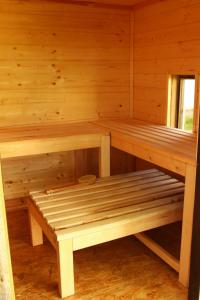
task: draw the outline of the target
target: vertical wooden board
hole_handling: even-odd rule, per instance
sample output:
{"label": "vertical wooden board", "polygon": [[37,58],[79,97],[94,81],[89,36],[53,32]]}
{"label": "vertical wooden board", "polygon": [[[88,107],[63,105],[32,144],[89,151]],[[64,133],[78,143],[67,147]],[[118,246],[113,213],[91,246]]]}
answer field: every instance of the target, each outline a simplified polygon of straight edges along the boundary
{"label": "vertical wooden board", "polygon": [[134,89],[133,85],[134,75],[134,13],[133,9],[130,13],[130,117],[133,117],[133,113],[134,97]]}
{"label": "vertical wooden board", "polygon": [[1,169],[1,160],[0,163],[0,243],[1,247],[0,256],[0,299],[10,300],[10,299],[14,300],[15,298],[12,270],[9,242],[8,237],[7,222],[5,208],[5,207],[2,178]]}
{"label": "vertical wooden board", "polygon": [[185,192],[184,201],[183,215],[182,232],[181,244],[180,265],[179,280],[184,286],[188,287],[189,282],[190,270],[191,249],[192,237],[193,220],[194,204],[195,191],[196,177],[196,167],[194,166],[187,165],[186,172]]}
{"label": "vertical wooden board", "polygon": [[37,246],[43,244],[43,234],[42,229],[34,217],[31,213],[31,210],[29,210],[29,220],[31,235],[32,246]]}
{"label": "vertical wooden board", "polygon": [[74,294],[74,276],[73,255],[73,241],[71,240],[63,240],[58,243],[57,256],[58,265],[59,279],[59,291],[62,298],[69,296]]}
{"label": "vertical wooden board", "polygon": [[99,173],[100,177],[105,177],[110,176],[110,136],[102,136],[101,139],[101,145],[99,151]]}

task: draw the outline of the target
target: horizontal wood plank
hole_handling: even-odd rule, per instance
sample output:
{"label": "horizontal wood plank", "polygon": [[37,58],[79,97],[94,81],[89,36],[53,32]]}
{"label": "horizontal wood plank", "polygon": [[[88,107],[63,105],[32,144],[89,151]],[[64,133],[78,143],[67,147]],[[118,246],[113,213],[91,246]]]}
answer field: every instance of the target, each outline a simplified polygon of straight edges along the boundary
{"label": "horizontal wood plank", "polygon": [[187,163],[194,165],[196,161],[196,143],[197,139],[195,134],[187,133],[181,130],[160,125],[156,125],[149,122],[134,119],[124,120],[114,119],[116,120],[100,120],[93,123],[97,124],[111,131],[111,144],[112,146],[141,158],[165,168],[181,175],[185,175],[185,166]]}
{"label": "horizontal wood plank", "polygon": [[54,232],[60,236],[62,231],[67,232],[66,230],[77,232],[78,227],[81,235],[85,228],[85,226],[91,228],[100,226],[106,222],[111,223],[120,220],[134,218],[134,214],[141,213],[144,217],[146,212],[152,211],[155,213],[156,209],[163,211],[166,206],[166,212],[173,207],[178,207],[182,212],[182,208],[184,189],[184,184],[173,178],[155,169],[146,171],[142,171],[98,179],[94,185],[84,186],[77,185],[77,187],[64,189],[53,191],[49,194],[46,191],[31,193],[32,202]]}

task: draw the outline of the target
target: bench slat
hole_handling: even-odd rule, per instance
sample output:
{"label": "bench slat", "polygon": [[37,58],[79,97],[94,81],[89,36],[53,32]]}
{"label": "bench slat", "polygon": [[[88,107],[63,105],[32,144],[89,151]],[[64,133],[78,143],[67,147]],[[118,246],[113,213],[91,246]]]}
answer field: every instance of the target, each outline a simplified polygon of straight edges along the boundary
{"label": "bench slat", "polygon": [[[84,186],[77,185],[77,188],[71,188],[62,190],[58,190],[54,193],[48,194],[44,192],[37,192],[31,194],[33,202],[45,219],[51,228],[55,232],[64,230],[82,225],[91,224],[107,219],[111,219],[121,216],[130,215],[134,218],[133,213],[143,213],[147,210],[154,208],[158,208],[172,204],[179,202],[183,202],[184,187],[183,183],[160,171],[154,169],[146,171],[142,171],[98,179],[94,185]],[[180,210],[182,205],[181,203]]]}

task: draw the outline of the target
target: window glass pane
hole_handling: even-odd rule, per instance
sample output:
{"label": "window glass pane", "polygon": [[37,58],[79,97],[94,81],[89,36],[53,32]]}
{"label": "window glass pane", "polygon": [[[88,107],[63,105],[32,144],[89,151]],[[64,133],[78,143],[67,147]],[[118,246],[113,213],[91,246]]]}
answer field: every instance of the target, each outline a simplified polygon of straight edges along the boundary
{"label": "window glass pane", "polygon": [[192,132],[194,128],[194,117],[195,95],[195,75],[172,75],[169,77],[168,86],[169,95],[168,98],[168,107],[167,124],[168,126],[178,128],[187,131]]}
{"label": "window glass pane", "polygon": [[183,90],[182,96],[183,96],[182,102],[183,104],[183,127],[182,129],[188,131],[192,131],[193,127],[193,123],[194,107],[195,89],[195,80],[193,79],[184,79]]}

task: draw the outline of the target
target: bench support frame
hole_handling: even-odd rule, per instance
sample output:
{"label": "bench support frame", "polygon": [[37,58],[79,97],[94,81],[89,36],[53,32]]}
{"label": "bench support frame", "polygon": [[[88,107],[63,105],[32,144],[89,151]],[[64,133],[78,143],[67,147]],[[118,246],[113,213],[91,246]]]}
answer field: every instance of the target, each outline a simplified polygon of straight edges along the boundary
{"label": "bench support frame", "polygon": [[[161,207],[159,211],[159,218],[155,217],[154,209],[150,210],[148,215],[142,215],[138,212],[136,218],[132,219],[131,217],[125,220],[121,216],[119,222],[114,223],[103,226],[102,225],[98,228],[92,228],[88,231],[75,233],[71,235],[63,230],[56,232],[52,231],[52,230],[47,222],[31,199],[29,199],[28,204],[30,219],[34,222],[30,222],[32,235],[37,244],[42,241],[41,238],[41,234],[40,230],[44,230],[43,231],[56,250],[57,256],[59,275],[59,291],[62,298],[69,296],[74,294],[74,281],[73,258],[73,251],[74,251],[109,241],[139,233],[151,229],[175,222],[183,217],[178,203],[174,204],[177,208],[172,208],[166,213],[165,209]],[[35,221],[38,223],[35,227]],[[39,230],[37,226],[41,227]]]}
{"label": "bench support frame", "polygon": [[73,256],[73,244],[72,240],[68,239],[70,240],[65,240],[61,241],[58,243],[57,252],[57,258],[59,277],[59,291],[62,298],[72,295],[75,293],[74,284],[74,277]]}

